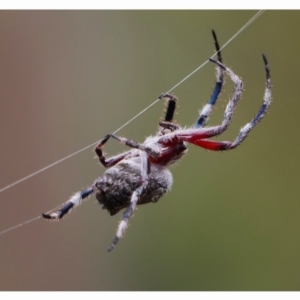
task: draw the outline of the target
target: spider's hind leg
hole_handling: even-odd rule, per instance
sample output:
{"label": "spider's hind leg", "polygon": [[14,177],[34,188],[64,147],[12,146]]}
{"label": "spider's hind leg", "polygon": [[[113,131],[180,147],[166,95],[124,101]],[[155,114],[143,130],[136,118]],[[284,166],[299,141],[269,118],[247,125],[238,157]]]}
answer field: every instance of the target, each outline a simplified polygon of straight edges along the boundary
{"label": "spider's hind leg", "polygon": [[78,192],[71,197],[65,204],[63,204],[61,208],[53,212],[49,213],[43,213],[42,216],[46,219],[56,220],[60,219],[65,215],[73,208],[80,205],[84,199],[89,197],[90,195],[94,193],[94,191],[93,187],[87,189],[80,192]]}
{"label": "spider's hind leg", "polygon": [[195,144],[206,149],[216,151],[229,150],[234,149],[242,143],[249,133],[265,115],[271,104],[271,82],[270,71],[267,59],[263,53],[263,60],[265,65],[266,77],[266,86],[265,90],[263,103],[255,117],[241,129],[237,137],[233,142],[225,141],[216,141],[205,139],[200,138],[191,142]]}
{"label": "spider's hind leg", "polygon": [[248,134],[254,127],[265,115],[271,103],[271,80],[270,71],[267,59],[265,54],[262,55],[265,67],[266,75],[266,85],[263,103],[255,117],[247,124],[241,129],[239,134],[236,139],[232,144],[230,148],[232,149],[237,147],[246,138]]}
{"label": "spider's hind leg", "polygon": [[[199,115],[199,117],[195,125],[195,128],[200,128],[204,126],[208,119],[209,114],[212,112],[213,107],[215,104],[221,91],[223,84],[223,69],[219,66],[216,68],[217,72],[217,77],[215,87],[210,99],[208,103],[204,106]],[[213,38],[214,36],[215,46],[218,58],[218,61],[222,63],[222,58],[220,49],[218,41],[214,30],[212,30]]]}
{"label": "spider's hind leg", "polygon": [[129,220],[133,213],[141,196],[148,184],[148,175],[150,171],[150,167],[147,155],[144,151],[140,151],[141,163],[141,184],[138,188],[133,191],[130,202],[127,208],[124,213],[121,221],[118,227],[116,235],[111,245],[108,249],[108,252],[112,251],[123,236],[128,226],[128,224]]}

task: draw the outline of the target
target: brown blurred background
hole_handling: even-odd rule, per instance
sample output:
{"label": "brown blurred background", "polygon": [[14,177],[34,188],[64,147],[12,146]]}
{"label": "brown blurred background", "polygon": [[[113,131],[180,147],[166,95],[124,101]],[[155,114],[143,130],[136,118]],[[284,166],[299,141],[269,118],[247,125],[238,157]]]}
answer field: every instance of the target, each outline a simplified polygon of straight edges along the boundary
{"label": "brown blurred background", "polygon": [[[240,128],[252,118],[261,104],[265,85],[265,76],[261,53],[267,53],[271,70],[274,100],[269,113],[237,150],[226,153],[213,153],[190,145],[188,155],[173,169],[174,188],[156,204],[139,207],[125,237],[111,254],[106,251],[114,236],[121,214],[111,217],[92,198],[60,223],[50,223],[41,219],[0,237],[0,290],[161,290],[300,290],[300,199],[299,116],[300,112],[299,85],[299,47],[300,11],[267,11],[222,51],[224,62],[244,79],[245,92],[229,130],[221,138],[227,140],[234,139]],[[222,45],[254,15],[256,11],[0,11],[0,115],[1,165],[0,188],[17,180],[100,139],[106,134],[114,131],[201,64],[215,51],[210,29],[215,29]],[[32,218],[64,202],[75,192],[89,185],[105,171],[97,162],[91,148],[76,156],[0,194],[0,231]],[[215,67],[211,63],[206,66],[173,91],[181,99],[176,120],[182,125],[193,125],[198,115],[198,111],[209,99],[215,79]],[[162,116],[163,104],[159,103],[118,133],[142,143],[145,136],[156,133],[158,120]],[[209,124],[219,124],[232,86],[229,78]],[[105,149],[109,154],[115,154],[126,149],[112,140]]]}

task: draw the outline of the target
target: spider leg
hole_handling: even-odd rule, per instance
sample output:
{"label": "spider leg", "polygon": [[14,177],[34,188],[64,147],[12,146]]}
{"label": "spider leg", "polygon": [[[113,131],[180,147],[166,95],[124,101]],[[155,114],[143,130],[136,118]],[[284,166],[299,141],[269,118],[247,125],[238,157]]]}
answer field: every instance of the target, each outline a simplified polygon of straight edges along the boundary
{"label": "spider leg", "polygon": [[[195,125],[195,128],[200,128],[204,126],[208,119],[209,114],[212,112],[213,107],[215,104],[221,91],[223,84],[223,71],[222,67],[219,66],[216,68],[217,72],[217,78],[214,90],[208,103],[204,106],[199,115],[199,117]],[[212,30],[212,33],[214,38],[216,51],[218,56],[218,60],[221,64],[222,62],[222,58],[220,49],[218,41],[214,30]]]}
{"label": "spider leg", "polygon": [[89,197],[90,195],[94,193],[94,191],[93,187],[92,187],[85,190],[78,192],[71,197],[65,204],[63,204],[61,208],[56,211],[49,213],[43,213],[42,216],[47,219],[53,219],[57,220],[60,219],[69,212],[72,208],[80,205],[84,199]]}
{"label": "spider leg", "polygon": [[221,125],[211,127],[199,128],[195,128],[180,130],[165,135],[160,138],[158,142],[168,145],[170,143],[183,142],[187,142],[195,144],[200,140],[220,135],[227,129],[231,121],[232,116],[237,105],[241,97],[243,89],[243,83],[239,77],[230,69],[218,61],[210,58],[210,60],[226,71],[226,72],[230,77],[234,84],[234,91],[226,107],[224,114],[223,120]]}
{"label": "spider leg", "polygon": [[173,123],[173,119],[176,106],[176,103],[178,100],[176,96],[171,94],[161,94],[158,98],[160,99],[165,98],[167,99],[166,104],[167,102],[167,108],[165,112],[165,116],[163,120],[159,122],[159,125],[161,128],[158,134],[159,135],[165,135],[166,133],[175,131],[179,129],[180,127],[175,123]]}
{"label": "spider leg", "polygon": [[170,124],[173,120],[174,114],[176,107],[176,103],[178,100],[176,96],[171,94],[165,94],[163,93],[157,98],[162,99],[164,98],[168,100],[166,101],[167,107],[165,113],[164,122],[170,122]]}
{"label": "spider leg", "polygon": [[105,168],[109,168],[115,165],[119,162],[124,159],[130,155],[130,151],[127,151],[123,153],[107,158],[102,154],[102,150],[98,148],[95,148],[95,151],[98,157],[100,162]]}
{"label": "spider leg", "polygon": [[122,219],[118,227],[116,235],[111,245],[108,249],[109,252],[112,251],[118,242],[123,236],[128,226],[129,219],[132,215],[135,209],[139,199],[141,195],[145,189],[148,183],[148,175],[150,171],[150,168],[148,159],[147,155],[144,151],[140,151],[141,163],[141,185],[135,190],[134,191],[131,197],[130,203],[123,215]]}
{"label": "spider leg", "polygon": [[110,134],[110,138],[111,137],[119,141],[119,142],[124,144],[132,148],[138,149],[142,151],[143,151],[149,155],[153,157],[157,157],[160,153],[151,148],[138,143],[130,139],[128,139],[124,137],[119,137],[113,134]]}
{"label": "spider leg", "polygon": [[101,164],[106,168],[112,167],[113,166],[122,160],[131,153],[130,152],[130,151],[125,152],[118,155],[113,156],[107,159],[103,154],[102,149],[102,147],[107,141],[110,137],[110,135],[108,135],[102,139],[95,148],[94,150]]}
{"label": "spider leg", "polygon": [[227,105],[225,110],[222,124],[217,126],[211,127],[206,128],[198,130],[198,133],[192,135],[191,139],[185,141],[193,143],[193,141],[204,138],[208,138],[222,134],[228,127],[231,121],[232,116],[235,109],[241,97],[243,89],[243,83],[239,77],[230,69],[218,61],[211,58],[209,60],[215,63],[220,67],[225,70],[230,77],[234,84],[234,91]]}
{"label": "spider leg", "polygon": [[232,116],[235,109],[241,97],[243,90],[243,83],[239,77],[230,69],[218,61],[215,60],[211,58],[209,60],[215,63],[220,67],[224,69],[234,83],[234,91],[226,107],[224,115],[222,124],[218,126],[211,127],[204,130],[206,133],[204,137],[205,138],[207,138],[219,135],[223,133],[228,127],[231,121]]}
{"label": "spider leg", "polygon": [[265,65],[266,75],[266,86],[265,90],[263,103],[255,117],[241,129],[237,137],[233,142],[223,141],[215,141],[203,139],[195,140],[192,143],[209,150],[217,151],[234,149],[243,142],[243,140],[247,137],[249,133],[255,126],[265,115],[271,103],[271,82],[270,71],[267,59],[263,53],[263,60]]}
{"label": "spider leg", "polygon": [[159,122],[159,125],[164,128],[168,129],[172,132],[179,129],[180,128],[177,124],[163,121]]}

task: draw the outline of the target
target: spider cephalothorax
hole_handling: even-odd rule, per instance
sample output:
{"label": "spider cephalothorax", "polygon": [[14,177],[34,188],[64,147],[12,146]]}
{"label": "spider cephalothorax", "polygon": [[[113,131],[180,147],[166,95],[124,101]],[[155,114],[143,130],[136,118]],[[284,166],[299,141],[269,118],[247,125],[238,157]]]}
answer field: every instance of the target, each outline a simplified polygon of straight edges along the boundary
{"label": "spider cephalothorax", "polygon": [[[112,250],[123,235],[128,225],[129,219],[132,215],[137,205],[158,201],[171,187],[173,183],[172,175],[167,167],[181,158],[187,151],[186,144],[191,143],[206,149],[216,151],[231,150],[240,145],[254,127],[265,115],[271,103],[271,94],[270,71],[265,54],[263,58],[266,72],[266,86],[263,104],[254,118],[241,129],[237,137],[233,142],[225,141],[216,141],[209,139],[221,134],[228,128],[234,111],[241,97],[243,86],[241,79],[222,63],[222,59],[216,35],[213,31],[216,49],[218,54],[218,60],[210,59],[213,63],[217,64],[217,81],[212,95],[209,101],[203,108],[195,125],[187,129],[183,129],[173,122],[173,117],[176,106],[177,98],[170,94],[163,94],[158,97],[166,99],[167,105],[164,120],[159,123],[160,128],[157,135],[148,138],[141,144],[126,138],[119,137],[113,134],[106,135],[98,144],[95,149],[96,154],[101,164],[107,169],[103,176],[99,177],[90,188],[77,193],[70,199],[57,211],[42,215],[48,219],[60,219],[73,208],[81,204],[82,200],[94,193],[102,208],[107,210],[112,215],[118,213],[121,209],[126,208],[117,231],[116,236],[108,250]],[[226,107],[223,120],[220,126],[204,127],[211,111],[217,100],[222,88],[224,70],[234,83],[234,91]],[[113,138],[126,145],[132,149],[107,159],[103,154],[102,148],[109,138]]]}

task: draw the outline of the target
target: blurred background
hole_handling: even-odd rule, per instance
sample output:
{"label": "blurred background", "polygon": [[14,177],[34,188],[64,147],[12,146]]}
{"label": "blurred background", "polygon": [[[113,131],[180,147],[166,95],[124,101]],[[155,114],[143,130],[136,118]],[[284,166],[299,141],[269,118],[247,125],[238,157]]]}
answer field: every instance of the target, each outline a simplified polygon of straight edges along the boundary
{"label": "blurred background", "polygon": [[[261,53],[267,54],[271,71],[273,88],[273,103],[267,116],[250,134],[248,139],[236,150],[225,153],[209,152],[191,145],[188,154],[176,165],[171,168],[174,176],[174,188],[156,204],[149,204],[138,208],[125,237],[111,254],[106,251],[114,236],[122,213],[111,217],[91,198],[62,221],[49,223],[42,219],[0,236],[0,290],[34,290],[157,291],[284,290],[300,290],[300,193],[299,122],[300,104],[298,87],[299,83],[299,11],[267,11],[243,32],[222,51],[224,62],[244,79],[245,91],[228,131],[222,135],[221,140],[233,140],[241,127],[251,120],[261,106],[265,85],[265,74]],[[0,11],[0,115],[1,165],[0,184],[1,188],[66,156],[101,139],[106,134],[114,131],[155,100],[160,93],[167,91],[205,61],[215,52],[211,29],[215,29],[221,45],[228,41],[256,12],[252,11],[188,11]],[[35,217],[66,201],[75,192],[92,184],[105,170],[97,161],[91,148],[0,194],[0,231]],[[174,90],[180,101],[176,119],[179,124],[190,126],[197,120],[198,112],[209,99],[215,80],[215,66],[207,63],[203,68]],[[156,133],[164,104],[158,103],[117,134],[142,142],[146,136]],[[220,123],[232,88],[231,80],[226,77],[226,84],[208,124],[215,125]],[[105,148],[106,153],[112,155],[127,149],[114,141],[110,141]]]}

